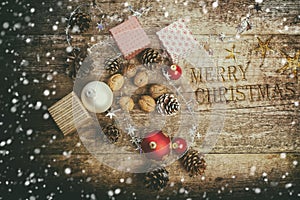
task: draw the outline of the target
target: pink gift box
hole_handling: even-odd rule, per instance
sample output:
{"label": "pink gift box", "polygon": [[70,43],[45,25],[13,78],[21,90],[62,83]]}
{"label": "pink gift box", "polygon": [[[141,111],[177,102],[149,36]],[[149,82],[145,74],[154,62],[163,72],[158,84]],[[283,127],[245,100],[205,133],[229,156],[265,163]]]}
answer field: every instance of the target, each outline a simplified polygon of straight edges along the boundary
{"label": "pink gift box", "polygon": [[110,30],[110,31],[118,46],[123,55],[124,55],[125,59],[130,59],[134,57],[150,45],[150,41],[147,35],[141,26],[136,17],[130,17],[130,18],[121,24],[111,29]]}
{"label": "pink gift box", "polygon": [[185,58],[189,52],[190,52],[195,48],[197,47],[198,43],[190,31],[185,24],[184,20],[182,19],[181,19],[177,21],[162,29],[156,33],[158,36],[162,44],[166,49],[170,55],[173,61],[173,62],[177,62],[180,57]]}

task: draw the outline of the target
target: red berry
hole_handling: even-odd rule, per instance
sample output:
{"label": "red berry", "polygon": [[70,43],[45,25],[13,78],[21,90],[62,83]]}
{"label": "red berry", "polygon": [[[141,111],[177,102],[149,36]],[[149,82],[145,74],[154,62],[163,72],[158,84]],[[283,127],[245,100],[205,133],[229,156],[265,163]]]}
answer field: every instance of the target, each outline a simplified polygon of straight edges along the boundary
{"label": "red berry", "polygon": [[177,65],[171,65],[168,69],[168,71],[167,71],[170,76],[170,79],[173,80],[177,80],[181,77],[182,73],[182,69]]}
{"label": "red berry", "polygon": [[175,153],[179,155],[181,155],[185,153],[187,149],[187,145],[186,140],[185,140],[182,138],[174,138],[172,142],[172,148]]}
{"label": "red berry", "polygon": [[157,160],[163,160],[164,156],[168,155],[170,152],[170,146],[171,142],[169,137],[162,132],[157,130],[149,133],[146,136],[142,141],[141,143],[141,147],[147,158]]}

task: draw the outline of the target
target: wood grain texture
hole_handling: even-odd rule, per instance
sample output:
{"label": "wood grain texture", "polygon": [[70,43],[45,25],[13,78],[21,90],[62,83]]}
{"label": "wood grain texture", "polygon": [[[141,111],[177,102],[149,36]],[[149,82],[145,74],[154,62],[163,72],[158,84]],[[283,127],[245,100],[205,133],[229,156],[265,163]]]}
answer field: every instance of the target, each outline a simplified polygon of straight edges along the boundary
{"label": "wood grain texture", "polygon": [[[299,165],[293,165],[294,160],[300,162],[300,128],[299,123],[300,111],[295,102],[299,102],[299,77],[290,79],[290,71],[280,74],[275,71],[283,66],[283,56],[279,50],[287,52],[291,56],[300,49],[299,14],[300,2],[291,0],[282,1],[278,0],[264,1],[261,5],[262,11],[251,10],[252,29],[242,34],[240,39],[235,39],[236,27],[246,15],[250,6],[254,6],[254,1],[231,0],[219,1],[219,6],[213,10],[211,1],[188,1],[186,6],[182,0],[152,1],[126,1],[135,8],[152,5],[150,12],[139,20],[155,47],[159,45],[155,32],[179,18],[190,16],[189,27],[198,41],[203,45],[208,45],[213,51],[211,58],[217,66],[226,67],[239,65],[246,66],[250,62],[245,81],[229,81],[218,83],[225,87],[254,84],[271,84],[291,82],[295,83],[295,97],[285,100],[228,102],[223,109],[213,110],[210,104],[199,104],[196,113],[199,117],[198,130],[202,137],[196,140],[195,146],[200,147],[207,134],[207,128],[215,122],[211,120],[214,116],[224,115],[223,128],[212,150],[205,156],[208,166],[204,177],[191,178],[183,169],[178,161],[167,167],[170,177],[170,182],[164,190],[157,192],[143,188],[143,174],[132,174],[117,171],[101,163],[93,157],[82,143],[77,132],[64,137],[52,119],[45,120],[42,118],[47,109],[72,91],[74,82],[65,72],[67,59],[65,29],[66,24],[63,19],[77,6],[88,1],[79,0],[75,2],[62,1],[62,6],[57,6],[57,1],[46,1],[43,7],[37,10],[32,19],[35,24],[34,28],[23,27],[18,34],[24,34],[33,41],[28,46],[20,37],[16,40],[16,33],[6,34],[5,44],[13,43],[20,54],[17,62],[28,61],[16,74],[26,73],[30,85],[19,85],[16,90],[22,95],[30,92],[32,104],[41,101],[46,108],[38,110],[23,107],[30,115],[29,122],[22,126],[23,130],[33,129],[34,133],[22,149],[25,152],[33,152],[35,148],[41,148],[41,153],[35,156],[35,160],[43,166],[51,165],[53,172],[60,174],[52,179],[54,185],[61,181],[60,188],[72,181],[83,184],[64,189],[79,194],[82,188],[95,193],[99,199],[109,199],[106,191],[121,188],[121,195],[116,195],[116,199],[188,199],[220,199],[286,199],[299,197],[300,170]],[[97,21],[93,21],[89,31],[80,35],[73,34],[73,45],[82,47],[86,44],[91,45],[110,38],[108,30],[119,23],[113,22],[101,32],[95,29]],[[119,13],[124,19],[131,13],[120,13],[125,9],[123,0],[105,1],[95,0],[96,4],[109,15]],[[270,46],[274,51],[267,52],[266,58],[262,59],[261,53],[254,50],[258,44],[257,36],[265,41],[272,36]],[[187,79],[192,89],[207,88],[207,83],[193,83],[189,64],[182,62]],[[229,54],[225,49],[230,49],[234,43],[238,52],[236,62],[224,58]],[[136,112],[132,117],[141,121],[147,118],[144,113]],[[56,21],[60,21],[57,32],[52,30],[52,26]],[[63,174],[66,167],[70,167],[72,171],[70,175]],[[50,89],[51,96],[42,95],[45,89]],[[226,36],[223,42],[218,37],[222,31]],[[31,0],[32,6],[40,6],[39,2]],[[53,13],[48,11],[50,7],[57,7]],[[52,80],[46,79],[48,75],[54,76]],[[12,144],[12,148],[18,148],[18,144]],[[184,94],[196,97],[194,93]],[[163,17],[168,10],[168,17]],[[257,187],[262,191],[257,194]],[[20,139],[26,137],[24,132]],[[286,186],[292,182],[291,188]],[[61,196],[67,198],[68,194]],[[95,41],[90,41],[93,36]],[[207,9],[207,13],[202,12]]]}

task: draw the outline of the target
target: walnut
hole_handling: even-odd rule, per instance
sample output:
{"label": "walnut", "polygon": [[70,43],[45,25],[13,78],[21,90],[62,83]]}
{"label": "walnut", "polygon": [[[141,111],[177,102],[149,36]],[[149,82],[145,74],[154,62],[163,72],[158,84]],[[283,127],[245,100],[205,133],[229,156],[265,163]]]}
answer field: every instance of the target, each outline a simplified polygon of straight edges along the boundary
{"label": "walnut", "polygon": [[119,102],[121,109],[125,111],[129,111],[133,110],[134,104],[133,100],[131,100],[133,99],[127,96],[125,96],[121,98]]}
{"label": "walnut", "polygon": [[161,85],[157,85],[159,84],[155,85],[154,85],[150,87],[150,91],[149,91],[151,96],[155,99],[166,93],[167,93],[167,88],[165,86]]}
{"label": "walnut", "polygon": [[139,72],[135,77],[134,80],[134,84],[139,87],[143,87],[143,86],[147,85],[148,81],[148,76],[147,72],[143,71]]}
{"label": "walnut", "polygon": [[124,83],[124,77],[120,74],[116,74],[112,76],[111,76],[108,81],[108,85],[111,89],[113,91],[117,91],[121,89]]}
{"label": "walnut", "polygon": [[151,97],[147,95],[142,96],[139,100],[139,102],[138,102],[141,109],[146,112],[153,112],[155,109],[156,105],[155,100]]}
{"label": "walnut", "polygon": [[130,64],[128,65],[123,68],[123,75],[129,77],[127,78],[131,78],[135,76],[137,72],[136,66],[134,64]]}

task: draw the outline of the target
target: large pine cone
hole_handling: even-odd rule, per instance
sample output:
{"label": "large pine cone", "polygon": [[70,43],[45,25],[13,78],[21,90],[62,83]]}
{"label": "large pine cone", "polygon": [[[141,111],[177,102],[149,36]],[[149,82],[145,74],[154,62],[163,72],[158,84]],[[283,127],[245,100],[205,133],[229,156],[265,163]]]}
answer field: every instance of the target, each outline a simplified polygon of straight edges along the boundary
{"label": "large pine cone", "polygon": [[165,187],[167,184],[169,180],[169,174],[167,170],[163,167],[161,168],[157,168],[150,172],[146,173],[145,182],[146,187],[156,190],[159,190]]}
{"label": "large pine cone", "polygon": [[70,27],[71,31],[77,25],[79,30],[74,30],[77,32],[84,32],[89,29],[91,21],[91,19],[90,15],[87,14],[82,12],[77,12],[79,13],[75,13],[71,16],[70,23]]}
{"label": "large pine cone", "polygon": [[164,94],[160,96],[157,101],[157,106],[156,106],[159,113],[165,115],[174,115],[179,111],[180,107],[180,105],[176,97],[172,94]]}
{"label": "large pine cone", "polygon": [[118,139],[120,135],[120,131],[119,130],[115,125],[111,124],[112,125],[107,125],[104,129],[103,131],[104,133],[110,141],[114,143],[117,142]]}
{"label": "large pine cone", "polygon": [[154,69],[157,64],[158,63],[163,60],[162,59],[162,58],[159,52],[158,51],[151,48],[149,48],[145,49],[142,53],[141,51],[141,61],[145,67],[152,70],[153,69]]}
{"label": "large pine cone", "polygon": [[191,149],[189,150],[188,150],[186,154],[181,158],[182,163],[185,169],[189,172],[190,172],[191,176],[193,176],[202,175],[204,172],[206,168],[206,162],[203,157],[204,156],[200,156],[198,151]]}

